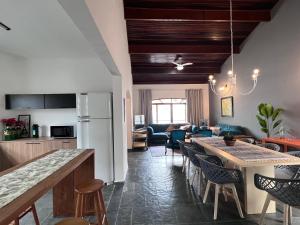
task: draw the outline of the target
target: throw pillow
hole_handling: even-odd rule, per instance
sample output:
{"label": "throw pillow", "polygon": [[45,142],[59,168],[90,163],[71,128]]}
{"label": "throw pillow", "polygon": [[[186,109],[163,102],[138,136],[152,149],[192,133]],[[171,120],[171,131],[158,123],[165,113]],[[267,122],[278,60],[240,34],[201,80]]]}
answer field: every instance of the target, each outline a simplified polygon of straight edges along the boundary
{"label": "throw pillow", "polygon": [[176,129],[175,125],[171,124],[170,124],[168,128],[167,127],[166,132],[170,132],[175,129]]}
{"label": "throw pillow", "polygon": [[210,130],[212,130],[213,135],[219,136],[221,129],[220,127],[210,127]]}
{"label": "throw pillow", "polygon": [[188,130],[189,129],[191,125],[183,125],[182,127],[181,125],[179,129],[184,130]]}

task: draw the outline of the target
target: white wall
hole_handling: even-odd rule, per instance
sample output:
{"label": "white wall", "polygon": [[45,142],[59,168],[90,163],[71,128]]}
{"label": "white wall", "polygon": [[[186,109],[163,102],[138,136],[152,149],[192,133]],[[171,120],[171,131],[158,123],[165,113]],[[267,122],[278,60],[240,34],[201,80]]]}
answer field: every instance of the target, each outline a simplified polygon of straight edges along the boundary
{"label": "white wall", "polygon": [[139,109],[140,111],[139,90],[142,89],[151,89],[152,91],[152,99],[169,98],[185,98],[185,90],[188,89],[202,89],[203,91],[203,97],[204,115],[204,119],[210,120],[209,119],[209,102],[208,85],[206,84],[174,84],[170,85],[133,85],[133,111],[134,115],[140,114]]}
{"label": "white wall", "polygon": [[97,58],[53,59],[28,59],[0,52],[0,94],[1,98],[0,105],[0,118],[5,118],[11,116],[15,117],[19,114],[31,114],[32,123],[38,123],[42,128],[42,136],[50,136],[49,126],[60,124],[76,124],[76,113],[75,109],[50,109],[28,110],[24,111],[20,110],[5,110],[4,94],[59,93],[71,93],[93,91],[107,91],[112,92],[112,77],[102,62]]}
{"label": "white wall", "polygon": [[[296,0],[284,0],[271,22],[261,23],[252,34],[245,44],[240,55],[235,55],[235,69],[238,75],[238,87],[243,90],[249,89],[251,85],[251,73],[253,68],[258,67],[261,71],[261,75],[256,90],[251,95],[247,96],[234,95],[234,118],[224,118],[220,117],[220,99],[211,95],[211,116],[214,122],[222,122],[232,124],[239,124],[246,127],[253,133],[258,136],[264,135],[260,130],[257,122],[255,116],[257,112],[257,105],[262,102],[268,102],[277,107],[281,107],[285,109],[284,118],[284,123],[285,127],[289,128],[295,136],[300,136],[300,99],[299,95],[300,79],[300,25],[299,27],[300,16],[299,12],[300,6],[300,1]],[[222,72],[218,77],[218,81],[225,77],[230,64],[229,58],[223,67]]]}

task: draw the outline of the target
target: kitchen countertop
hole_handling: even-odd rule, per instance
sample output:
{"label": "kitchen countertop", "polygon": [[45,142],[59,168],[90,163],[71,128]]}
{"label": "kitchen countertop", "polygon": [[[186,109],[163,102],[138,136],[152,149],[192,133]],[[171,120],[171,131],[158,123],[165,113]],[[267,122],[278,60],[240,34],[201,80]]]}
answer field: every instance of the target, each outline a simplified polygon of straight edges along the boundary
{"label": "kitchen countertop", "polygon": [[60,140],[73,140],[78,138],[74,137],[76,138],[61,138],[45,137],[41,137],[37,138],[22,138],[14,140],[8,141],[3,141],[5,140],[0,141],[0,143],[17,142],[41,142],[45,141]]}
{"label": "kitchen countertop", "polygon": [[0,176],[0,208],[5,206],[20,196],[40,182],[45,179],[56,171],[75,158],[85,151],[85,149],[64,149],[62,150],[58,150],[41,158],[40,158],[10,172]]}

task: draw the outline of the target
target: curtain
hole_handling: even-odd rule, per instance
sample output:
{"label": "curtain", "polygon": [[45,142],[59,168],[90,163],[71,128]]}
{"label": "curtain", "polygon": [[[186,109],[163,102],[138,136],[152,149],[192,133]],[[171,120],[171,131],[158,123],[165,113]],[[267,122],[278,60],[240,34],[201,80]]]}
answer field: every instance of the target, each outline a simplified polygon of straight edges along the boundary
{"label": "curtain", "polygon": [[151,123],[152,123],[152,91],[148,89],[143,89],[145,90],[139,90],[140,109],[141,116],[142,115],[144,115],[145,120],[145,124],[146,126]]}
{"label": "curtain", "polygon": [[194,125],[199,126],[201,125],[201,121],[203,121],[203,94],[201,89],[187,89],[185,91],[187,102],[187,116],[188,122]]}

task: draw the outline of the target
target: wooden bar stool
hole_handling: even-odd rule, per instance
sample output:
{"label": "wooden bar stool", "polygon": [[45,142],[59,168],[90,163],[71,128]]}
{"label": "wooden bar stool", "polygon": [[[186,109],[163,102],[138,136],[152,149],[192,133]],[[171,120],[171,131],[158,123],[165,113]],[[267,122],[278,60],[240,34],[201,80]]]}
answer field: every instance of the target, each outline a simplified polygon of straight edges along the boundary
{"label": "wooden bar stool", "polygon": [[55,224],[57,225],[89,225],[89,221],[88,223],[87,221],[80,218],[73,218],[69,219],[63,220],[58,223]]}
{"label": "wooden bar stool", "polygon": [[75,216],[76,218],[83,217],[85,213],[85,199],[88,195],[92,195],[94,200],[95,213],[97,218],[98,224],[100,225],[104,225],[102,224],[108,225],[108,223],[106,213],[106,209],[103,197],[102,190],[104,186],[104,182],[103,181],[98,179],[95,179],[91,181],[90,182],[79,185],[75,190],[77,194],[77,199],[76,203]]}
{"label": "wooden bar stool", "polygon": [[20,223],[20,219],[21,219],[27,214],[30,212],[32,212],[34,220],[36,225],[40,225],[36,209],[36,208],[34,204],[18,216],[18,218],[11,222],[10,225],[19,225]]}

